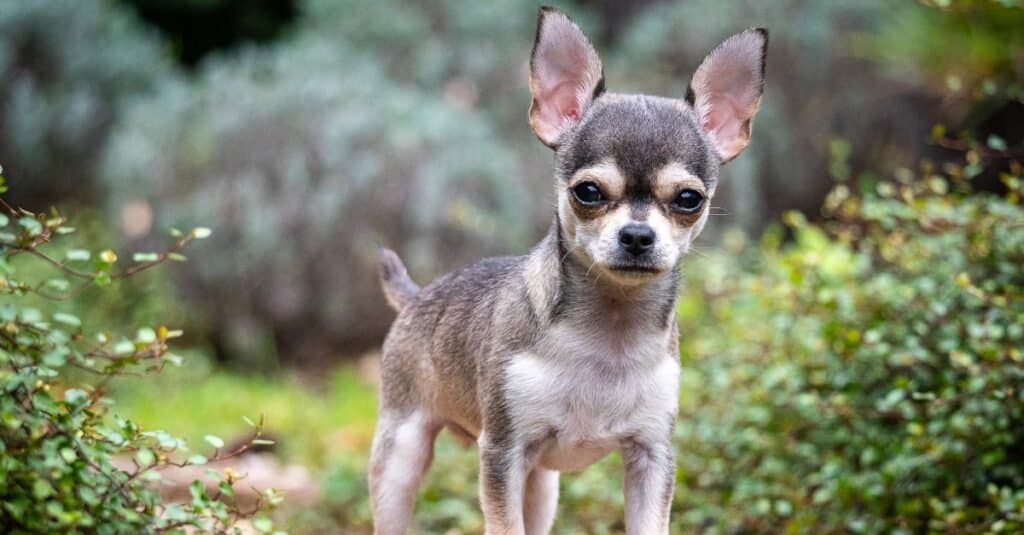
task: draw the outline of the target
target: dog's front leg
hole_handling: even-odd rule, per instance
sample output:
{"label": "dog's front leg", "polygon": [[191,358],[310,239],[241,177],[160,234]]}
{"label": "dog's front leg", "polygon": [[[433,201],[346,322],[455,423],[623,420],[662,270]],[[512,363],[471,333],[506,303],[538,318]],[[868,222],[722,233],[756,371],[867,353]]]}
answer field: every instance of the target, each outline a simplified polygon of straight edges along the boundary
{"label": "dog's front leg", "polygon": [[526,479],[529,469],[524,447],[519,444],[490,440],[485,432],[480,438],[480,493],[481,507],[484,515],[486,535],[523,535],[525,532],[523,510],[523,504]]}
{"label": "dog's front leg", "polygon": [[622,449],[622,455],[625,467],[625,477],[626,533],[630,535],[669,534],[669,514],[675,482],[675,459],[668,437],[652,441],[633,439],[624,442]]}

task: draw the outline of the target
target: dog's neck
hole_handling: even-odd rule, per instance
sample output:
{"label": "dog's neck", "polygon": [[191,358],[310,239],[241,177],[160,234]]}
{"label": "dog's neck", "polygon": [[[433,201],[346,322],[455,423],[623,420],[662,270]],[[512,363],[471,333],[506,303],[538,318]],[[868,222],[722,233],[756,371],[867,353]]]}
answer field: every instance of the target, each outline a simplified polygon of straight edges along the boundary
{"label": "dog's neck", "polygon": [[559,321],[582,321],[609,328],[614,328],[628,324],[656,330],[668,329],[673,321],[679,278],[678,268],[637,285],[621,285],[603,274],[594,266],[588,265],[566,245],[557,219],[542,242],[531,252],[527,267],[527,291],[537,316],[552,323]]}

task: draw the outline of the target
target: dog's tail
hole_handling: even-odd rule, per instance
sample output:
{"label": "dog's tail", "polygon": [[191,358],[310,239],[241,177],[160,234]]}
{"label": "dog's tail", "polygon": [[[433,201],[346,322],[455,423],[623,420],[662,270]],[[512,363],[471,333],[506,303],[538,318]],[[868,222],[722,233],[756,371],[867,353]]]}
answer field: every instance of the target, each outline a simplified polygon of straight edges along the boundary
{"label": "dog's tail", "polygon": [[399,311],[413,299],[421,289],[409,276],[406,269],[401,260],[395,252],[389,249],[381,247],[379,251],[378,267],[379,275],[383,291],[388,302],[395,310]]}

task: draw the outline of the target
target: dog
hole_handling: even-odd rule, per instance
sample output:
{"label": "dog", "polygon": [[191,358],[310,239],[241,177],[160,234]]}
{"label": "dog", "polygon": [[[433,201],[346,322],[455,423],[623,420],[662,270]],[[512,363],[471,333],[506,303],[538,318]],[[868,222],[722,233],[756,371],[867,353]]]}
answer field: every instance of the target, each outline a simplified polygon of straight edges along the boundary
{"label": "dog", "polygon": [[525,256],[490,258],[448,274],[420,289],[395,253],[381,248],[378,268],[385,296],[398,314],[383,344],[378,422],[373,440],[369,478],[375,534],[404,534],[411,524],[417,488],[431,463],[435,438],[443,428],[479,447],[480,499],[487,535],[547,534],[556,516],[559,472],[579,471],[618,448],[624,463],[625,526],[627,534],[667,534],[676,471],[671,436],[677,414],[680,365],[675,307],[681,259],[706,224],[721,165],[735,158],[746,147],[763,91],[768,32],[751,28],[728,38],[703,59],[681,99],[607,92],[599,54],[577,24],[555,8],[541,7],[530,62],[530,124],[537,137],[554,151],[557,206],[548,235]]}

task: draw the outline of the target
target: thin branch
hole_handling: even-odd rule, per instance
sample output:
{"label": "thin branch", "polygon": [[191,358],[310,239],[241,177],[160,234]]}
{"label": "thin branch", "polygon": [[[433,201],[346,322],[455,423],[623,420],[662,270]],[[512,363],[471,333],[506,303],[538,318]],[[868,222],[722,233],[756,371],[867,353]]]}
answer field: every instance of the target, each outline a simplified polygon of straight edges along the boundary
{"label": "thin branch", "polygon": [[982,157],[988,159],[1011,159],[1024,157],[1024,147],[1020,147],[1012,149],[1000,150],[993,149],[980,145],[975,145],[966,141],[945,137],[934,139],[935,144],[941,147],[953,150],[964,152],[975,150]]}
{"label": "thin branch", "polygon": [[91,273],[78,270],[66,265],[39,251],[33,247],[16,247],[13,249],[27,252],[46,261],[65,272],[76,277],[87,279],[92,279],[96,276]]}
{"label": "thin branch", "polygon": [[121,279],[131,276],[160,264],[166,261],[170,255],[176,253],[181,250],[193,240],[193,236],[190,234],[179,239],[170,247],[159,253],[157,259],[147,262],[138,264],[111,276],[112,279]]}

